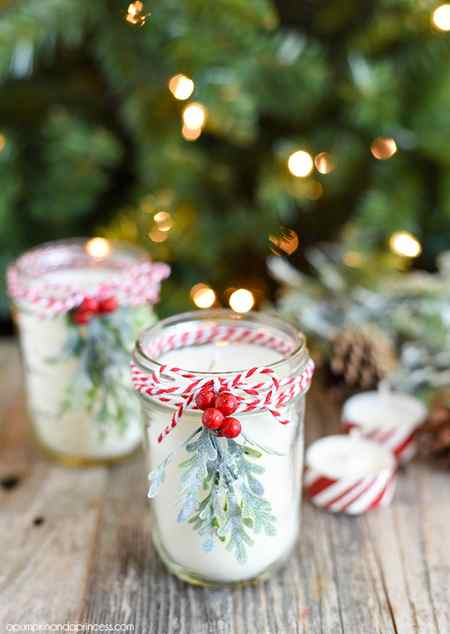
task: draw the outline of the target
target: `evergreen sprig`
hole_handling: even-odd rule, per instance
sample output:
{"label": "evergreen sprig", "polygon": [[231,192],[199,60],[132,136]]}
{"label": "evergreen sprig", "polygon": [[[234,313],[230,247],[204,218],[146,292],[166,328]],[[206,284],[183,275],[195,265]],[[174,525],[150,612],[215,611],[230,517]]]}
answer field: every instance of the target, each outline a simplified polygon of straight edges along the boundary
{"label": "evergreen sprig", "polygon": [[85,327],[81,328],[72,322],[70,315],[66,316],[69,332],[61,357],[49,360],[55,362],[73,359],[78,359],[77,367],[63,403],[63,413],[82,407],[93,414],[102,434],[106,434],[108,426],[112,421],[122,433],[126,428],[128,417],[134,414],[134,403],[133,392],[128,375],[128,366],[132,347],[137,334],[144,324],[148,324],[148,311],[147,307],[137,308],[122,307],[112,313],[94,318]]}
{"label": "evergreen sprig", "polygon": [[[251,533],[258,534],[262,532],[271,536],[276,534],[275,518],[269,501],[264,498],[264,488],[257,476],[264,474],[264,468],[251,460],[260,458],[262,453],[251,447],[242,445],[232,439],[222,439],[205,427],[195,431],[183,445],[191,456],[180,464],[181,476],[180,508],[177,519],[179,523],[190,523],[202,539],[202,548],[206,551],[211,551],[217,542],[225,544],[227,549],[233,553],[238,561],[243,564],[247,559],[247,548],[254,544]],[[150,475],[150,486],[149,497],[155,497],[164,480],[166,467],[176,452],[172,452]]]}

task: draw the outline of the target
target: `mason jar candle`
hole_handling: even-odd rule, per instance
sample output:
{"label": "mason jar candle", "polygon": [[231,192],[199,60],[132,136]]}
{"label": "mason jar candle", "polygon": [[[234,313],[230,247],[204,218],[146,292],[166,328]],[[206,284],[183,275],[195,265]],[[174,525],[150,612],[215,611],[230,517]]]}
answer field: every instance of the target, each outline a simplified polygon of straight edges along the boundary
{"label": "mason jar candle", "polygon": [[155,546],[169,570],[181,578],[194,584],[217,585],[244,582],[267,576],[289,557],[299,534],[301,487],[303,464],[303,423],[305,396],[314,370],[303,335],[283,321],[263,314],[239,314],[224,310],[187,313],[167,319],[144,331],[137,341],[132,368],[133,381],[142,405],[152,513],[152,533]]}
{"label": "mason jar candle", "polygon": [[52,242],[34,248],[17,259],[10,267],[7,274],[8,287],[20,336],[30,414],[37,441],[49,455],[67,464],[74,465],[114,461],[133,452],[141,441],[140,415],[132,391],[128,370],[130,355],[137,333],[155,320],[152,306],[158,299],[161,280],[168,276],[169,268],[164,264],[150,262],[145,253],[127,244],[111,242],[101,238]]}

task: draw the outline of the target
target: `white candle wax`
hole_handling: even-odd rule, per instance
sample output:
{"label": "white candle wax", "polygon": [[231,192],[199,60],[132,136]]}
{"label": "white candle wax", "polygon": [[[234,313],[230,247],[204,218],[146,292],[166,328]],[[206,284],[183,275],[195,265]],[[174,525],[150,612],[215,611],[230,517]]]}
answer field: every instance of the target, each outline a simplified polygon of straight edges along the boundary
{"label": "white candle wax", "polygon": [[[282,413],[292,421],[286,425],[281,425],[267,412],[237,415],[242,424],[243,431],[247,437],[262,446],[283,454],[282,456],[264,453],[256,462],[265,469],[264,473],[258,476],[264,488],[264,496],[271,504],[276,521],[277,534],[269,537],[262,533],[253,536],[255,544],[248,549],[248,559],[244,566],[238,562],[234,554],[226,550],[225,544],[217,543],[212,552],[205,552],[201,546],[202,540],[189,524],[177,523],[180,476],[179,464],[189,456],[185,450],[178,453],[176,459],[168,466],[161,494],[152,500],[154,515],[158,533],[157,540],[168,558],[206,580],[229,582],[253,578],[287,556],[294,544],[298,534],[300,490],[303,456],[303,435],[298,431],[299,409],[300,405],[298,401],[289,405]],[[279,352],[252,344],[229,343],[225,345],[218,343],[174,350],[163,355],[158,361],[188,370],[206,372],[224,372],[245,370],[251,367],[270,364],[282,358]],[[151,468],[161,463],[168,454],[178,448],[187,437],[201,425],[201,412],[186,412],[177,427],[159,444],[157,438],[169,421],[170,409],[159,406],[153,406],[147,436]],[[244,442],[240,436],[237,442]]]}
{"label": "white candle wax", "polygon": [[424,420],[426,413],[425,405],[419,400],[407,394],[385,391],[371,391],[356,395],[347,400],[343,407],[342,418],[345,423],[354,423],[368,432],[379,429],[387,430],[402,426],[413,429]]}
{"label": "white candle wax", "polygon": [[330,436],[322,438],[309,447],[306,454],[306,463],[308,467],[331,479],[356,479],[375,476],[384,470],[392,470],[395,465],[394,457],[383,447],[363,438],[344,436]]}
{"label": "white candle wax", "polygon": [[[75,357],[62,360],[62,353],[70,332],[66,315],[47,318],[38,315],[32,306],[21,305],[17,315],[24,360],[29,406],[38,438],[46,447],[60,455],[85,459],[110,459],[132,452],[139,444],[141,437],[141,430],[139,418],[139,407],[135,405],[133,393],[129,396],[130,408],[136,411],[134,416],[130,417],[125,430],[121,431],[113,421],[108,421],[108,425],[103,434],[92,415],[82,408],[64,411],[63,404],[77,370],[78,361]],[[74,286],[83,293],[88,293],[101,283],[112,279],[111,270],[97,268],[61,270],[48,273],[38,278],[34,284],[36,291],[41,285],[53,284]],[[121,369],[120,380],[129,385],[129,369],[125,367]],[[148,307],[148,325],[154,319],[152,310]],[[60,290],[61,298],[65,291]]]}

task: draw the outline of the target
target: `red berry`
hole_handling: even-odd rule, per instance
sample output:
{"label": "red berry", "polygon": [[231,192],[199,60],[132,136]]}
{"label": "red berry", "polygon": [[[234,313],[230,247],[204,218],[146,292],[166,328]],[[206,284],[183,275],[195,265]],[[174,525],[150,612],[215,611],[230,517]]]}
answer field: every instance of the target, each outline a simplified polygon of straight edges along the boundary
{"label": "red berry", "polygon": [[74,312],[72,318],[74,322],[75,323],[81,326],[81,325],[85,325],[89,323],[94,315],[94,313],[90,311],[81,311],[79,308],[78,310]]}
{"label": "red berry", "polygon": [[241,432],[241,424],[236,418],[230,417],[224,420],[220,428],[220,435],[224,436],[230,439],[237,437]]}
{"label": "red berry", "polygon": [[79,311],[84,312],[88,312],[93,313],[97,312],[99,304],[98,300],[94,298],[89,297],[85,297],[81,303],[78,308]]}
{"label": "red berry", "polygon": [[215,403],[215,407],[221,411],[226,417],[232,414],[237,410],[238,406],[238,401],[235,396],[228,392],[223,392],[218,395]]}
{"label": "red berry", "polygon": [[202,417],[202,421],[204,426],[212,430],[216,430],[220,428],[224,420],[224,415],[217,409],[213,408],[209,408],[204,411]]}
{"label": "red berry", "polygon": [[118,306],[118,302],[116,298],[114,297],[110,297],[104,299],[99,302],[98,311],[100,313],[110,313],[116,310]]}
{"label": "red berry", "polygon": [[200,410],[204,410],[214,407],[216,396],[214,390],[211,388],[203,388],[198,394],[196,398],[196,403]]}

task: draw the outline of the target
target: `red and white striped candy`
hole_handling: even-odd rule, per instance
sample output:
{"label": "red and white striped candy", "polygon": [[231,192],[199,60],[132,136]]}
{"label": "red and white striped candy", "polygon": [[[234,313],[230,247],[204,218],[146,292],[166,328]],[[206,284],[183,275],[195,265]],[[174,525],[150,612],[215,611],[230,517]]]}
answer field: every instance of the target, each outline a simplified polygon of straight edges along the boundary
{"label": "red and white striped candy", "polygon": [[339,435],[325,437],[312,444],[307,451],[304,484],[306,494],[315,505],[331,512],[359,515],[373,509],[389,505],[393,497],[396,483],[396,463],[392,453],[381,445],[365,439],[352,436]]}
{"label": "red and white striped candy", "polygon": [[380,392],[373,391],[361,393],[348,399],[344,405],[342,412],[342,426],[344,431],[363,436],[380,444],[392,451],[401,463],[405,463],[412,459],[416,452],[415,438],[417,429],[425,419],[427,411],[425,405],[419,400],[409,395],[392,392]]}

